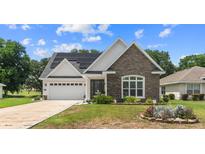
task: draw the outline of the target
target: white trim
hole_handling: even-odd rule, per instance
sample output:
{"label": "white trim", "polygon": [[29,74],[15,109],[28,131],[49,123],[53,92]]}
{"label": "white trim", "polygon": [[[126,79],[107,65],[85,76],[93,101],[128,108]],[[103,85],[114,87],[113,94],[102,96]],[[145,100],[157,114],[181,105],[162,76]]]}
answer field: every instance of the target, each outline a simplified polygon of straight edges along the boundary
{"label": "white trim", "polygon": [[120,38],[116,39],[112,44],[112,45],[107,48],[107,50],[105,50],[93,63],[82,73],[86,73],[93,65],[107,53],[113,46],[114,45],[119,41],[120,41],[127,46],[127,44]]}
{"label": "white trim", "polygon": [[200,84],[201,83],[205,83],[205,81],[179,81],[175,82],[170,82],[161,84],[160,82],[160,86],[168,85],[182,83],[195,83]]}
{"label": "white trim", "polygon": [[[129,77],[133,76],[137,78],[138,77],[143,78],[142,83],[143,81],[143,90],[142,88],[143,92],[143,96],[137,96],[137,79],[135,80],[136,82],[136,97],[139,98],[145,98],[145,77],[140,75],[124,75],[126,76],[122,76],[121,79],[121,98],[124,98],[123,91],[123,78],[125,77]],[[130,86],[129,85],[128,91],[130,97]],[[129,79],[130,80],[126,80],[129,81],[129,84],[130,84],[130,81],[133,81]]]}
{"label": "white trim", "polygon": [[3,87],[7,85],[0,83],[0,87],[1,86]]}
{"label": "white trim", "polygon": [[116,72],[114,71],[104,71],[106,72],[102,72],[102,74],[116,74]]}
{"label": "white trim", "polygon": [[[65,58],[52,70],[46,77],[47,79],[50,75],[50,74],[54,73],[64,62],[68,62],[66,63],[71,66],[76,73],[80,75],[78,76],[81,76],[81,74],[69,61]],[[75,74],[75,76],[76,76],[76,75]]]}
{"label": "white trim", "polygon": [[[147,56],[148,60],[149,60],[161,71],[157,71],[157,74],[161,73],[162,74],[166,73],[165,72],[151,57],[141,48],[135,43],[137,42],[132,42],[134,43],[130,43],[132,44],[130,45],[120,54],[118,58],[111,63],[106,69],[106,70],[116,62],[132,45],[135,45],[139,50],[140,51],[145,55],[146,58]],[[87,68],[85,72],[95,63],[96,63],[97,60],[102,57],[105,53],[105,52],[97,58],[96,61],[95,61]],[[118,40],[114,43],[115,44]],[[106,53],[108,51],[107,49]]]}
{"label": "white trim", "polygon": [[167,72],[158,71],[154,71],[150,73],[155,74],[161,74],[159,75],[164,74]]}
{"label": "white trim", "polygon": [[200,77],[200,79],[205,80],[205,79],[204,75],[203,77]]}

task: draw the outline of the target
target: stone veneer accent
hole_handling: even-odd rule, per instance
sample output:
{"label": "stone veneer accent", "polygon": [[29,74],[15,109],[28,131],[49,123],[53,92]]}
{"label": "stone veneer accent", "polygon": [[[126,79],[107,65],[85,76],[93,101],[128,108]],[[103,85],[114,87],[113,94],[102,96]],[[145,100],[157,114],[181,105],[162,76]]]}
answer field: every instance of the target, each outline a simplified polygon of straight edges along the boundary
{"label": "stone veneer accent", "polygon": [[160,75],[158,74],[151,74],[152,71],[160,71],[140,50],[133,44],[108,70],[110,71],[114,71],[117,73],[115,74],[108,74],[107,77],[107,95],[109,95],[113,96],[116,100],[121,100],[121,77],[125,75],[140,75],[145,77],[145,98],[150,97],[154,99],[159,100],[159,87]]}

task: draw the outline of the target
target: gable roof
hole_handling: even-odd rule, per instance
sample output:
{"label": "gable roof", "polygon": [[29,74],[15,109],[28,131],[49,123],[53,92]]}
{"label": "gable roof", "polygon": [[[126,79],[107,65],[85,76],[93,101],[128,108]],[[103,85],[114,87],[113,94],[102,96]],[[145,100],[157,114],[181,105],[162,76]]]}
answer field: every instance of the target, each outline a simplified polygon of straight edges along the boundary
{"label": "gable roof", "polygon": [[7,86],[4,84],[0,83],[0,86]]}
{"label": "gable roof", "polygon": [[[61,63],[57,65],[47,76],[47,77],[52,76],[81,76],[81,73],[76,69],[77,68],[73,66],[75,65],[73,65],[65,58],[60,62]],[[62,67],[64,66],[66,68],[63,70],[63,74],[61,70],[61,72],[59,72],[59,68]],[[58,72],[57,74],[59,75],[55,75],[56,72]]]}
{"label": "gable roof", "polygon": [[[63,59],[67,59],[80,73],[87,73],[91,72],[95,73],[101,71],[105,71],[118,59],[133,45],[135,45],[151,62],[152,63],[160,70],[152,73],[157,74],[161,74],[165,73],[163,69],[150,57],[147,53],[134,42],[129,46],[127,46],[127,45],[122,39],[118,38],[106,51],[101,54],[101,53],[54,53],[50,59],[47,65],[42,73],[40,77],[40,79],[45,78],[47,77],[49,73],[59,65]],[[99,67],[100,65],[104,64],[103,67],[104,67],[103,70],[90,70],[95,64]],[[103,61],[106,57],[106,54],[108,54],[109,52],[109,54],[107,57],[110,62]],[[119,49],[113,48],[115,49],[111,48],[115,46],[119,45]],[[101,60],[102,60],[102,62],[101,63],[97,63]],[[119,52],[112,53],[117,50]],[[111,58],[113,54],[113,57],[110,61],[110,56]]]}
{"label": "gable roof", "polygon": [[40,78],[46,78],[51,71],[56,68],[56,66],[60,64],[63,59],[67,59],[78,71],[82,73],[97,57],[101,55],[101,53],[64,53],[60,52],[62,53],[54,53],[50,59],[44,70],[41,75]]}
{"label": "gable roof", "polygon": [[161,79],[160,80],[160,85],[165,85],[179,83],[200,83],[204,82],[205,84],[205,80],[203,80],[204,75],[205,73],[205,69],[204,67],[194,66],[194,67],[180,71],[177,72]]}
{"label": "gable roof", "polygon": [[[113,42],[111,46],[108,47],[106,51],[104,51],[90,66],[83,72],[86,73],[90,71],[104,71],[108,69],[113,60],[115,60],[119,58],[119,56],[121,53],[122,52],[127,48],[127,44],[120,38],[117,39]],[[113,55],[108,55],[111,54]]]}
{"label": "gable roof", "polygon": [[[157,74],[163,74],[166,72],[151,58],[152,57],[148,55],[146,51],[145,51],[137,45],[135,41],[134,42],[129,45],[131,46],[129,46],[124,50],[125,51],[120,54],[122,55],[119,55],[118,59],[130,48],[134,45],[134,46],[138,48],[141,53],[147,58],[148,58],[149,61],[159,69],[159,71],[152,72],[152,73]],[[114,64],[117,60],[116,58],[116,60],[112,62],[110,66],[112,66],[112,64]]]}

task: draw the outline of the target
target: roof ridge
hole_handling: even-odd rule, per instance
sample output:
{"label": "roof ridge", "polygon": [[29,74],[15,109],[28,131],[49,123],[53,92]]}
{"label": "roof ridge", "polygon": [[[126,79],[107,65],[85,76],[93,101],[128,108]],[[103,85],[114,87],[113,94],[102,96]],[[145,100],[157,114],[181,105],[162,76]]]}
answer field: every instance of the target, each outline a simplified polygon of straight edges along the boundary
{"label": "roof ridge", "polygon": [[[191,74],[191,70],[192,71],[194,67],[190,67],[192,68],[188,68],[186,73],[181,77],[179,81],[181,81],[184,77],[185,79],[185,75],[186,77],[190,72]],[[186,70],[186,69],[185,68],[185,70]]]}

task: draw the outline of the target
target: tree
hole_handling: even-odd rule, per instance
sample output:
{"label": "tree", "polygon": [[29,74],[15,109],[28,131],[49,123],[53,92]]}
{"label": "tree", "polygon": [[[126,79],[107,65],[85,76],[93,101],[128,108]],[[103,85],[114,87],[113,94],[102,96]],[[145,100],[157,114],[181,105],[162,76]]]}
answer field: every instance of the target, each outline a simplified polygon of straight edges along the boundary
{"label": "tree", "polygon": [[24,47],[19,43],[15,41],[7,40],[5,40],[1,38],[0,41],[0,82],[6,84],[6,86],[4,89],[6,95],[8,91],[12,92],[10,93],[19,92],[21,85],[23,85],[25,81],[28,76],[30,68],[30,59],[28,55],[26,53],[25,47]]}
{"label": "tree", "polygon": [[169,53],[165,51],[153,50],[148,49],[146,50],[145,50],[156,62],[157,63],[163,68],[166,73],[167,74],[164,74],[160,77],[164,77],[171,74],[175,72],[176,69],[173,63],[171,62]]}
{"label": "tree", "polygon": [[198,55],[193,55],[187,56],[181,59],[180,60],[178,70],[182,70],[188,68],[190,68],[194,66],[198,66],[205,67],[205,54],[196,54]]}
{"label": "tree", "polygon": [[30,91],[34,89],[38,91],[41,91],[42,93],[42,81],[40,80],[39,79],[40,76],[47,64],[49,60],[48,58],[44,58],[44,59],[39,60],[41,61],[32,60],[30,64],[31,67],[29,75],[27,79],[26,78],[25,86],[27,90],[28,88],[28,91]]}

